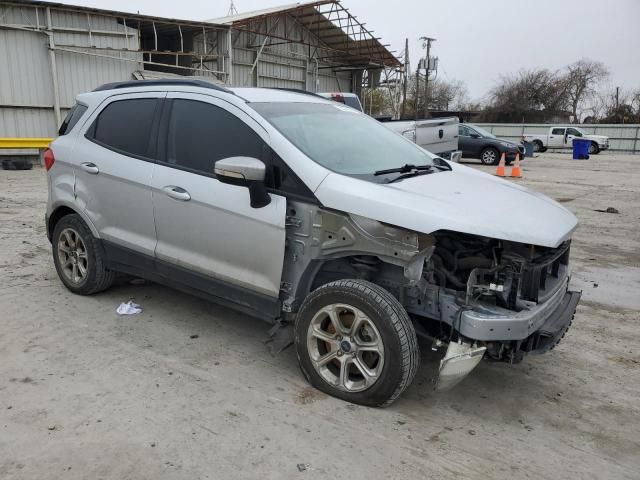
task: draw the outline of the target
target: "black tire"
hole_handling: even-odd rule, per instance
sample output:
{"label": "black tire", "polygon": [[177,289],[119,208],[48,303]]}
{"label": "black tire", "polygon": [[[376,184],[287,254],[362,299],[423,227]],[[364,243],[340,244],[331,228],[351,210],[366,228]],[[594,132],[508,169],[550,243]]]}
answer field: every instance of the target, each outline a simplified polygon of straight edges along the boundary
{"label": "black tire", "polygon": [[485,147],[480,154],[480,159],[482,164],[487,165],[498,165],[500,158],[501,154],[496,148],[492,147]]}
{"label": "black tire", "polygon": [[[71,292],[82,295],[90,295],[105,290],[111,286],[115,278],[115,272],[107,269],[104,250],[101,244],[92,234],[90,230],[80,216],[76,214],[71,214],[63,217],[57,222],[54,228],[52,238],[52,249],[55,268],[61,281]],[[63,241],[62,236],[66,229],[71,229],[78,234],[84,245],[86,252],[86,276],[81,280],[75,283],[64,273],[58,248],[60,242]]]}
{"label": "black tire", "polygon": [[600,152],[600,148],[598,144],[595,142],[591,142],[590,146],[589,144],[589,149],[588,151],[589,155],[594,155],[599,153]]}
{"label": "black tire", "polygon": [[546,151],[547,149],[542,143],[540,140],[535,140],[531,143],[533,143],[533,151],[536,152],[542,153]]}
{"label": "black tire", "polygon": [[[332,396],[357,404],[379,407],[391,404],[411,383],[419,367],[420,355],[416,333],[407,313],[398,300],[382,287],[363,280],[350,279],[336,281],[323,285],[311,293],[302,304],[295,325],[295,342],[299,364],[304,375],[311,385]],[[312,321],[322,309],[333,304],[346,304],[356,308],[365,314],[378,331],[384,350],[384,360],[377,378],[373,384],[362,391],[351,392],[337,388],[322,377],[315,368],[312,360],[307,337]]]}

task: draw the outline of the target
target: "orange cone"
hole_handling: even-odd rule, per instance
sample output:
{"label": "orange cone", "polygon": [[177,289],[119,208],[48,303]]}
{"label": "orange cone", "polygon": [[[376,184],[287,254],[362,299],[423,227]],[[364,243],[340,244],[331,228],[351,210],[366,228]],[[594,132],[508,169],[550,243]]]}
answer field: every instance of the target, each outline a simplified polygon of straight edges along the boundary
{"label": "orange cone", "polygon": [[501,177],[505,177],[505,153],[503,152],[496,170],[495,175]]}
{"label": "orange cone", "polygon": [[516,178],[521,178],[522,176],[520,165],[520,160],[519,153],[516,153],[516,155],[514,165],[511,169],[511,175],[509,176]]}

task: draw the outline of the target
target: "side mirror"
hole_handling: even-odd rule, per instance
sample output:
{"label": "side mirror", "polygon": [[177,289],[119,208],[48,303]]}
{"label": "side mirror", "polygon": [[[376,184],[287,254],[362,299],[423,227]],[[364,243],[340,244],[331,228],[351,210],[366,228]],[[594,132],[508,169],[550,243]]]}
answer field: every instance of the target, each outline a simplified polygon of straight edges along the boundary
{"label": "side mirror", "polygon": [[471,136],[469,137],[476,139],[480,138],[480,135],[478,134],[473,133],[469,135]]}
{"label": "side mirror", "polygon": [[239,156],[237,157],[230,157],[216,161],[214,171],[217,179],[221,182],[241,186],[249,187],[251,208],[262,208],[270,203],[271,199],[266,189],[264,182],[266,171],[266,165],[260,160],[255,158]]}

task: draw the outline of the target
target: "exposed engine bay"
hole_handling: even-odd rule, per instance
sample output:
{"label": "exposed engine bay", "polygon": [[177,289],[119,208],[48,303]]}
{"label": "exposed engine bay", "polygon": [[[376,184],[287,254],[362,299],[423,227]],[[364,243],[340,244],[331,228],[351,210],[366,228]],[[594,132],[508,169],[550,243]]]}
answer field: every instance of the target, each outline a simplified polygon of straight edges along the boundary
{"label": "exposed engine bay", "polygon": [[[289,236],[287,246],[291,263],[285,265],[285,276],[292,280],[282,286],[289,297],[285,301],[285,308],[295,312],[297,300],[306,294],[305,290],[294,291],[290,284],[310,291],[327,282],[345,278],[360,278],[380,285],[396,296],[411,316],[418,335],[450,347],[443,361],[452,361],[453,373],[441,364],[441,376],[450,378],[445,387],[454,385],[484,357],[497,361],[520,362],[526,353],[543,352],[554,347],[568,328],[580,294],[568,291],[570,240],[554,248],[544,247],[441,230],[432,234],[419,234],[371,220],[312,207],[307,216],[288,217]],[[304,211],[301,205],[295,211]]]}

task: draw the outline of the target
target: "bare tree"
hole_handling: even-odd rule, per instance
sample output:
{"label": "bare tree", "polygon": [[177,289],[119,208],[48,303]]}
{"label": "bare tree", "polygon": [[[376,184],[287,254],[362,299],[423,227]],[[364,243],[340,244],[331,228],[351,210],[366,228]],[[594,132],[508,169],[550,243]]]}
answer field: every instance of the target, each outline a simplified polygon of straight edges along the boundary
{"label": "bare tree", "polygon": [[565,84],[565,89],[568,103],[575,123],[580,123],[581,116],[586,103],[594,97],[597,93],[597,87],[609,76],[609,72],[602,62],[582,59],[566,67],[567,71],[562,80]]}
{"label": "bare tree", "polygon": [[438,79],[430,83],[429,91],[430,97],[428,105],[430,109],[437,110],[463,110],[469,102],[469,97],[468,90],[465,83],[459,80],[454,79],[449,81]]}
{"label": "bare tree", "polygon": [[529,120],[540,121],[545,117],[554,115],[565,110],[567,105],[566,84],[557,72],[552,72],[546,69],[535,69],[531,70],[523,70],[513,75],[501,77],[497,84],[489,93],[489,103],[484,115],[487,121],[503,121],[520,122]]}

